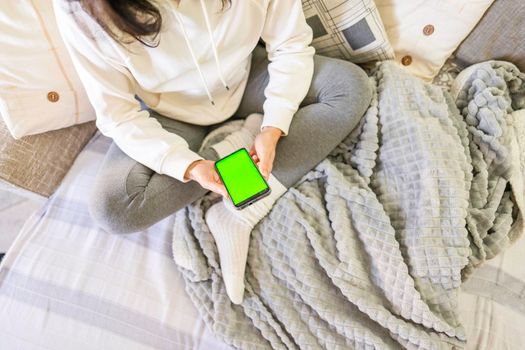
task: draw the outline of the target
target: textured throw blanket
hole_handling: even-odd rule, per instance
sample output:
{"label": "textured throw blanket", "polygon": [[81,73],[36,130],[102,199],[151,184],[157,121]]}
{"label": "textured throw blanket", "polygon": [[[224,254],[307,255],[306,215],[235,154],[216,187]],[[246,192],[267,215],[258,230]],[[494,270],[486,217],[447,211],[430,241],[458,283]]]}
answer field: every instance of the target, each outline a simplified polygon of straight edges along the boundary
{"label": "textured throw blanket", "polygon": [[[504,62],[488,62],[462,73],[455,85],[455,100],[447,92],[409,76],[391,63],[380,64],[370,78],[376,92],[370,107],[356,130],[329,156],[278,201],[272,211],[252,232],[246,277],[245,299],[241,306],[232,306],[225,292],[215,244],[204,219],[205,210],[219,197],[212,194],[177,213],[174,237],[174,257],[181,248],[192,256],[191,268],[181,268],[186,281],[187,291],[207,323],[221,339],[239,349],[447,349],[464,347],[467,340],[457,312],[458,291],[462,281],[478,265],[497,254],[523,232],[525,141],[525,115],[516,110],[525,108],[525,76],[512,65]],[[210,138],[221,138],[220,131]]]}

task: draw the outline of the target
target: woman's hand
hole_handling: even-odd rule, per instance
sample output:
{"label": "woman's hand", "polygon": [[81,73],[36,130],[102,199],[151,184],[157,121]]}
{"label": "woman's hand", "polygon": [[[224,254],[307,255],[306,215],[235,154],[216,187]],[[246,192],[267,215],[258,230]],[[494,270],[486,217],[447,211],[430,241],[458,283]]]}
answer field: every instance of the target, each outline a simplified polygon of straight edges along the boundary
{"label": "woman's hand", "polygon": [[282,131],[275,127],[267,126],[257,135],[249,153],[252,158],[257,165],[261,173],[267,181],[271,173],[275,156],[275,152],[278,141],[282,135]]}
{"label": "woman's hand", "polygon": [[227,191],[215,169],[213,161],[207,160],[198,160],[190,164],[190,165],[186,171],[185,178],[190,179],[197,182],[204,188],[219,194],[226,198],[228,197]]}

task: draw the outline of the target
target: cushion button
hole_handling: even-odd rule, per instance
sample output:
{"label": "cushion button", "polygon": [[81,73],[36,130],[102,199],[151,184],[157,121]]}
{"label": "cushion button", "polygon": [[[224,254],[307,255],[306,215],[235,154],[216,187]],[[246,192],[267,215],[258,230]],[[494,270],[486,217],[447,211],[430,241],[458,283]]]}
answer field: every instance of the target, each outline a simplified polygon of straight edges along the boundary
{"label": "cushion button", "polygon": [[427,36],[429,36],[433,34],[435,29],[433,25],[429,24],[423,28],[423,34]]}
{"label": "cushion button", "polygon": [[401,60],[401,63],[405,66],[407,66],[411,64],[412,62],[412,57],[409,55],[404,56]]}
{"label": "cushion button", "polygon": [[60,98],[59,94],[55,91],[52,91],[48,93],[47,96],[48,101],[52,102],[53,103],[57,102]]}

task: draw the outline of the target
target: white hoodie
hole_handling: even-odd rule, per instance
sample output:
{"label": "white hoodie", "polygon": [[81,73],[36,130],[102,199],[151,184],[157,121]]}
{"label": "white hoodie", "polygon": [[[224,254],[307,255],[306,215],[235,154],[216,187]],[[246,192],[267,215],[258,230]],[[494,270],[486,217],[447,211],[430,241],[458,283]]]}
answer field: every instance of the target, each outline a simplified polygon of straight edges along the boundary
{"label": "white hoodie", "polygon": [[305,20],[300,0],[232,0],[229,8],[222,10],[222,0],[181,0],[179,6],[172,0],[157,1],[164,19],[158,47],[150,48],[138,42],[122,45],[110,38],[76,1],[54,0],[59,27],[90,100],[97,112],[97,126],[104,135],[111,137],[127,155],[161,174],[166,174],[182,181],[187,168],[192,162],[202,158],[188,148],[188,144],[182,137],[164,130],[155,118],[151,118],[148,111],[142,110],[134,95],[139,96],[149,107],[166,117],[198,125],[210,125],[226,120],[235,113],[243,95],[250,69],[251,53],[261,37],[265,41],[269,59],[269,83],[265,90],[264,117],[262,126],[275,126],[287,134],[292,118],[306,94],[312,80],[314,48],[310,47],[312,32]]}

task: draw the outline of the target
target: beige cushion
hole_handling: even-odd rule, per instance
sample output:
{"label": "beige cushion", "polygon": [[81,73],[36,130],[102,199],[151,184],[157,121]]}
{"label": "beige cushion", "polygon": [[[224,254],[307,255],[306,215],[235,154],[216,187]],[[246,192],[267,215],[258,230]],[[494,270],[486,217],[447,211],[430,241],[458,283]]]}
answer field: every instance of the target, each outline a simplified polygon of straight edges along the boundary
{"label": "beige cushion", "polygon": [[71,166],[77,155],[91,138],[96,130],[95,122],[90,122],[77,125],[67,128],[36,135],[29,136],[16,140],[12,138],[5,124],[0,119],[0,179],[20,188],[48,198],[54,192]]}
{"label": "beige cushion", "polygon": [[395,52],[397,62],[409,72],[427,81],[431,81],[437,74],[447,59],[475,26],[494,0],[464,0],[460,1],[452,0],[375,0],[388,35]]}
{"label": "beige cushion", "polygon": [[18,138],[51,130],[55,130],[95,119],[95,114],[90,104],[57,29],[52,3],[52,0],[12,0],[0,2],[0,113],[13,137]]}
{"label": "beige cushion", "polygon": [[318,53],[326,56],[339,58],[358,63],[380,60],[394,59],[394,52],[387,36],[378,11],[373,0],[302,0],[303,7],[306,19],[313,31],[313,45]]}

